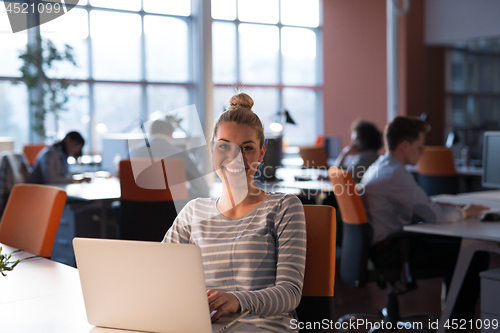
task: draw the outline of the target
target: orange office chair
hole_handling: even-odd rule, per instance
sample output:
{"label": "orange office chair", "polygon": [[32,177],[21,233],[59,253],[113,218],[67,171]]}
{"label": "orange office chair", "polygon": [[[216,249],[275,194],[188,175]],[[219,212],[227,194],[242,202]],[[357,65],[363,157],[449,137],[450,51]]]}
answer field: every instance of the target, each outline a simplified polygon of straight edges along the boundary
{"label": "orange office chair", "polygon": [[[369,282],[375,282],[383,289],[389,286],[387,297],[386,307],[381,311],[382,315],[354,314],[347,314],[340,318],[340,322],[359,319],[383,320],[392,323],[393,327],[426,317],[436,318],[430,314],[419,314],[408,316],[400,316],[399,311],[398,295],[417,288],[408,263],[407,242],[406,235],[399,235],[393,239],[400,243],[401,255],[401,269],[392,269],[380,268],[368,265],[370,252],[376,250],[370,247],[370,227],[364,207],[360,197],[356,192],[355,183],[350,173],[344,170],[332,166],[329,170],[329,176],[334,188],[343,223],[343,237],[340,264],[340,275],[343,281],[353,287],[360,288]],[[423,278],[428,276],[419,275]],[[405,288],[400,288],[401,284]]]}
{"label": "orange office chair", "polygon": [[303,164],[302,168],[328,168],[328,158],[325,150],[323,146],[299,146],[299,152],[303,160]]}
{"label": "orange office chair", "polygon": [[333,319],[335,268],[336,244],[336,219],[335,208],[330,206],[316,205],[304,205],[304,209],[306,222],[307,244],[306,264],[301,303],[297,309],[297,313],[300,321],[305,322],[317,322],[328,318]]}
{"label": "orange office chair", "polygon": [[19,184],[14,186],[8,201],[0,223],[0,243],[1,243],[44,257],[50,257],[57,232],[66,201],[67,196],[65,191],[57,187],[43,185],[27,184]]}
{"label": "orange office chair", "polygon": [[418,182],[419,184],[429,196],[440,194],[458,194],[458,179],[455,167],[453,153],[450,148],[438,146],[426,146],[422,156],[421,156],[417,165],[418,177]]}
{"label": "orange office chair", "polygon": [[23,152],[25,155],[28,161],[31,166],[34,166],[36,159],[37,156],[40,151],[48,145],[44,144],[28,144],[23,147]]}
{"label": "orange office chair", "polygon": [[[120,160],[119,170],[121,193],[118,223],[118,229],[119,238],[130,240],[161,241],[177,215],[176,203],[181,206],[188,200],[188,194],[186,186],[186,176],[183,159],[165,159],[154,164],[148,159]],[[168,181],[166,181],[165,175],[167,175]]]}

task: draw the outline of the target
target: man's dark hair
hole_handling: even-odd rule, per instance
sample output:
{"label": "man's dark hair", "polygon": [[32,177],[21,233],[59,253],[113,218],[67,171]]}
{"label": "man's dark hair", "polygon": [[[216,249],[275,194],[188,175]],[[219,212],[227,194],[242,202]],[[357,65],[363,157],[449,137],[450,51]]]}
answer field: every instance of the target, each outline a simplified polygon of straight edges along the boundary
{"label": "man's dark hair", "polygon": [[420,119],[415,117],[407,117],[397,116],[393,121],[386,125],[385,132],[385,137],[388,149],[393,152],[401,142],[406,141],[412,143],[419,139],[419,133],[427,133],[429,128],[427,123]]}
{"label": "man's dark hair", "polygon": [[[64,139],[54,144],[54,146],[62,146],[62,150],[65,155],[67,155],[67,151],[66,144],[64,143],[66,139],[68,139],[77,143],[83,146],[85,144],[85,140],[84,139],[80,133],[75,131],[74,131],[67,133]],[[81,150],[80,151],[76,157],[80,157],[82,153]]]}
{"label": "man's dark hair", "polygon": [[360,147],[360,151],[375,150],[379,150],[382,146],[382,134],[374,124],[368,121],[362,119],[355,121],[351,127],[351,131],[356,133],[356,137],[359,143]]}
{"label": "man's dark hair", "polygon": [[85,140],[84,139],[80,133],[75,131],[73,131],[66,134],[65,139],[68,138],[75,142],[75,143],[79,144],[83,146],[85,144]]}

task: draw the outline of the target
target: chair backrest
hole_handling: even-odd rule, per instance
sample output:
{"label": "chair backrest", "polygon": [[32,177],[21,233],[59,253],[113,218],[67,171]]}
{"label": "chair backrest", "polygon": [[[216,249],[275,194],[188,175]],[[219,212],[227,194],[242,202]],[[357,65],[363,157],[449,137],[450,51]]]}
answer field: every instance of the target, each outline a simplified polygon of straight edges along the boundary
{"label": "chair backrest", "polygon": [[23,152],[25,155],[30,165],[32,166],[35,164],[37,155],[41,150],[47,146],[46,144],[28,144],[23,147]]}
{"label": "chair backrest", "polygon": [[429,196],[441,194],[457,194],[459,189],[458,177],[456,172],[452,150],[450,148],[439,146],[429,146],[431,147],[426,147],[417,165],[418,177],[418,183]]}
{"label": "chair backrest", "polygon": [[316,205],[304,205],[307,235],[307,244],[306,265],[302,295],[305,296],[334,296],[336,236],[336,219],[335,208],[330,206]]}
{"label": "chair backrest", "polygon": [[417,169],[419,174],[430,176],[455,176],[456,172],[453,153],[451,149],[446,147],[438,146],[429,146],[425,148],[424,152],[421,156],[417,165]]}
{"label": "chair backrest", "polygon": [[300,154],[303,160],[303,168],[328,168],[328,163],[327,159],[328,159],[324,146],[300,146],[299,149]]}
{"label": "chair backrest", "polygon": [[0,223],[0,243],[1,243],[44,257],[50,257],[57,232],[66,201],[67,196],[65,191],[57,187],[43,185],[27,184],[19,184],[14,186],[8,201]]}
{"label": "chair backrest", "polygon": [[356,190],[356,186],[351,174],[347,171],[332,166],[329,170],[329,177],[334,187],[334,191],[343,221],[343,232],[340,268],[340,274],[343,281],[352,286],[357,287],[361,287],[365,285],[368,277],[367,267],[370,242],[370,227],[368,223],[368,219],[361,199]]}
{"label": "chair backrest", "polygon": [[188,198],[188,194],[186,186],[186,174],[184,166],[184,161],[181,159],[164,159],[153,164],[149,159],[120,160],[119,170],[121,194],[121,199],[124,200],[144,202],[155,202],[179,200],[184,200]]}

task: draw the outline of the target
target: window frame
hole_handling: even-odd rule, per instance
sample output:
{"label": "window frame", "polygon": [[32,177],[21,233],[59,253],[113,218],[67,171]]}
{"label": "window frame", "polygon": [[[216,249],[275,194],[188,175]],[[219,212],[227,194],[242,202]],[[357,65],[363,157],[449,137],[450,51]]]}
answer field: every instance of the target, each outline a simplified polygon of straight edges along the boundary
{"label": "window frame", "polygon": [[[212,23],[218,22],[235,25],[236,33],[236,37],[234,42],[236,62],[235,66],[236,76],[236,83],[221,83],[213,82],[213,88],[227,88],[228,86],[250,88],[275,88],[278,92],[278,108],[277,112],[284,109],[283,102],[283,90],[287,88],[293,88],[314,91],[316,100],[316,104],[314,108],[315,114],[315,137],[323,133],[323,75],[323,47],[322,30],[323,24],[321,14],[323,10],[323,1],[319,0],[319,23],[317,27],[311,27],[283,24],[281,16],[281,4],[282,0],[278,1],[279,18],[278,23],[267,23],[242,21],[238,17],[238,0],[235,0],[236,4],[236,17],[234,20],[222,19],[218,19],[211,17]],[[239,28],[241,24],[246,24],[278,27],[279,44],[278,49],[278,84],[257,84],[243,83],[241,79],[241,69],[240,62],[241,60],[240,51]],[[283,83],[283,64],[284,64],[282,52],[282,29],[285,27],[308,29],[314,32],[316,37],[316,47],[315,72],[316,81],[314,85],[288,85]],[[285,138],[287,135],[287,131],[285,131]],[[219,115],[214,113],[214,117]]]}

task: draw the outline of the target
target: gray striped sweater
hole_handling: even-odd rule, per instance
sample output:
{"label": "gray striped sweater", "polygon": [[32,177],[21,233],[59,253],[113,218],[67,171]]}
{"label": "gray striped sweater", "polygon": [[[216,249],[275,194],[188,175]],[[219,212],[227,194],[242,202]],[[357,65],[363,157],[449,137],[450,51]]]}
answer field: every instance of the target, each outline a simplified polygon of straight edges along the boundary
{"label": "gray striped sweater", "polygon": [[199,245],[202,252],[207,288],[232,293],[239,299],[242,311],[249,309],[251,316],[244,321],[267,329],[277,331],[290,331],[290,320],[296,318],[294,310],[300,302],[306,258],[306,231],[303,207],[299,199],[293,195],[278,193],[272,193],[250,213],[236,219],[231,219],[223,216],[216,207],[216,198],[200,198],[189,202],[179,214],[162,241],[173,243],[187,243]]}

